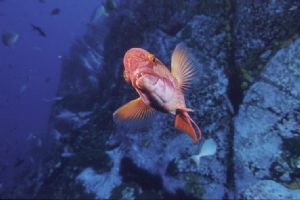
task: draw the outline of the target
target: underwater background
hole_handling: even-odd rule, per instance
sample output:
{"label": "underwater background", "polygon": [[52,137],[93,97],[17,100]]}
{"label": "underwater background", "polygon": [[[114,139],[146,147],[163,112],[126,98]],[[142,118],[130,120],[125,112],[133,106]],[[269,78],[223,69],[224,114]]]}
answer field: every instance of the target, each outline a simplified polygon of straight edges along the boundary
{"label": "underwater background", "polygon": [[[279,1],[209,0],[70,0],[0,0],[0,180],[0,199],[14,198],[55,199],[300,199],[300,5],[298,0]],[[174,116],[159,113],[148,128],[140,130],[128,129],[117,125],[113,119],[114,111],[127,102],[137,97],[136,91],[123,78],[123,58],[126,51],[133,47],[144,48],[161,60],[166,66],[170,66],[172,52],[178,43],[184,43],[195,60],[198,72],[191,89],[185,95],[187,107],[195,109],[190,115],[201,128],[204,138],[194,146],[190,137],[174,128]],[[199,154],[203,143],[211,138],[218,145],[215,154],[201,158],[199,167],[190,157]]]}

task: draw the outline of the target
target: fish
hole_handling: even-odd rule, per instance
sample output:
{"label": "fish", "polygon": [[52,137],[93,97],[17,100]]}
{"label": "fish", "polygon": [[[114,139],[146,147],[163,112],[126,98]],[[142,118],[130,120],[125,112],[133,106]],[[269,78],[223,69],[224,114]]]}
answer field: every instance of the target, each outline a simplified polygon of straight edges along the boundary
{"label": "fish", "polygon": [[32,30],[38,32],[38,34],[42,37],[46,37],[46,33],[39,27],[35,25],[31,24]]}
{"label": "fish", "polygon": [[42,48],[37,46],[34,46],[32,49],[36,51],[42,51]]}
{"label": "fish", "polygon": [[15,32],[6,32],[2,34],[2,42],[5,46],[9,47],[15,45],[17,42],[19,38],[19,34]]}
{"label": "fish", "polygon": [[27,142],[30,141],[36,140],[37,138],[37,136],[32,133],[29,133],[29,134],[26,139]]}
{"label": "fish", "polygon": [[116,122],[142,120],[151,118],[156,111],[175,115],[175,127],[181,131],[186,133],[191,137],[194,144],[197,142],[197,138],[201,141],[201,130],[188,113],[194,111],[191,109],[186,107],[184,95],[184,91],[190,88],[192,81],[196,74],[197,69],[192,59],[184,45],[181,43],[176,46],[171,58],[171,71],[153,54],[142,48],[130,48],[125,54],[123,60],[124,68],[123,76],[126,82],[130,83],[139,95],[139,97],[122,106],[113,113],[113,118]]}
{"label": "fish", "polygon": [[55,15],[59,15],[61,11],[59,8],[55,8],[51,10],[50,15],[54,16]]}
{"label": "fish", "polygon": [[201,147],[199,154],[191,156],[191,159],[196,163],[199,168],[200,165],[200,158],[206,156],[211,156],[215,154],[217,149],[217,145],[215,141],[212,139],[208,139],[206,140],[205,140]]}
{"label": "fish", "polygon": [[59,96],[49,99],[44,98],[43,101],[46,102],[51,102],[60,101],[64,99],[64,97],[60,96]]}
{"label": "fish", "polygon": [[15,169],[17,167],[18,167],[24,163],[26,161],[23,159],[17,158],[14,164]]}

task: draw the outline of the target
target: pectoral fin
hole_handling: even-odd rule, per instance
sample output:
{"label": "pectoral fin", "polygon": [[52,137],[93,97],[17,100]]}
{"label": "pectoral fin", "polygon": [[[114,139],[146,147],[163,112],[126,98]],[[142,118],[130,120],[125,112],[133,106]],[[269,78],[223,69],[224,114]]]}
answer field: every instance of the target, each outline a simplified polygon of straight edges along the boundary
{"label": "pectoral fin", "polygon": [[152,117],[154,113],[154,109],[144,103],[141,99],[142,98],[138,98],[134,100],[133,100],[122,106],[114,112],[113,116],[114,118],[114,120],[122,120],[120,121],[129,120],[133,120],[146,119]]}
{"label": "pectoral fin", "polygon": [[180,87],[184,90],[189,88],[191,84],[191,82],[196,73],[196,68],[193,62],[191,57],[188,55],[187,51],[182,44],[178,44],[175,49],[172,55],[171,64],[171,71],[174,77],[176,78],[178,82]]}

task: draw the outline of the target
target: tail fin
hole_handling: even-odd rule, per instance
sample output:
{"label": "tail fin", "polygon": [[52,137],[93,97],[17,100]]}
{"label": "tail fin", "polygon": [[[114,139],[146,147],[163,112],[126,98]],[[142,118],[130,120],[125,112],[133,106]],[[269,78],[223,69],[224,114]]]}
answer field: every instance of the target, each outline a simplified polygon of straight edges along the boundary
{"label": "tail fin", "polygon": [[191,118],[188,113],[180,110],[178,110],[176,114],[175,125],[176,128],[184,132],[185,132],[192,137],[193,143],[195,144],[197,140],[197,136],[194,129],[193,125],[197,128],[198,136],[199,134],[199,139],[201,139],[201,133],[200,129],[197,125]]}

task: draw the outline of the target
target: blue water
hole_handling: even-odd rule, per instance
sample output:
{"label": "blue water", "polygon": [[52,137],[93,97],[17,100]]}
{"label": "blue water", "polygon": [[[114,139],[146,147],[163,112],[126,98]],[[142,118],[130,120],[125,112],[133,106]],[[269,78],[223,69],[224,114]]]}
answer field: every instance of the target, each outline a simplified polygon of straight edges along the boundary
{"label": "blue water", "polygon": [[[234,0],[214,1],[192,0],[0,0],[0,199],[14,198],[57,199],[242,199],[300,199],[300,194],[300,46],[300,1],[246,1]],[[137,108],[125,104],[138,97],[144,95]],[[143,112],[149,106],[156,110],[151,119]],[[126,119],[127,114],[138,118],[144,115],[148,120]],[[16,42],[6,41],[10,36],[19,37]],[[124,81],[124,69],[130,81]],[[145,75],[142,67],[149,67]],[[188,81],[190,88],[183,88]],[[130,107],[130,113],[122,113]]]}
{"label": "blue water", "polygon": [[[42,3],[37,0],[7,0],[0,2],[0,33],[1,35],[7,31],[13,31],[19,34],[20,38],[14,46],[7,47],[0,43],[0,149],[0,164],[6,166],[5,175],[1,174],[10,180],[14,173],[13,166],[17,158],[28,160],[27,154],[30,144],[29,139],[33,136],[40,137],[47,132],[49,114],[51,110],[52,101],[48,101],[55,97],[59,79],[61,61],[76,38],[78,38],[86,29],[86,25],[94,8],[100,3],[99,0],[82,0],[70,1],[53,0]],[[37,25],[43,29],[46,34],[45,38],[39,36],[37,32],[32,31],[31,24]],[[50,15],[51,9],[58,8],[62,11],[57,15]]]}

